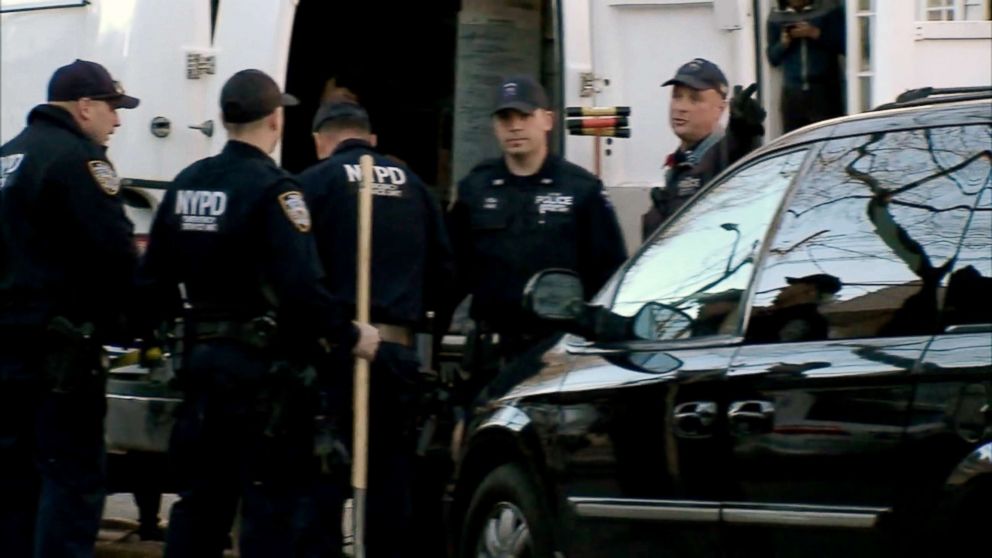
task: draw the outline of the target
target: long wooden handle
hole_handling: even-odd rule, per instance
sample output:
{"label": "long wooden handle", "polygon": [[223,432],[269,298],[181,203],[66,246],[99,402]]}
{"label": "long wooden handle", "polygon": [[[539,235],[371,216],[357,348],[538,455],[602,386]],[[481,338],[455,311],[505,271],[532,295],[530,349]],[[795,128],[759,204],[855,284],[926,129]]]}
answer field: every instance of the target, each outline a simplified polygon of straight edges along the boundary
{"label": "long wooden handle", "polygon": [[[354,536],[354,556],[364,557],[364,530],[365,492],[367,488],[369,403],[369,361],[356,357],[354,373],[353,465],[352,470],[352,485],[355,490],[354,506],[352,510],[355,529]],[[358,228],[356,302],[356,320],[361,323],[370,323],[370,276],[371,254],[372,198],[373,158],[369,155],[364,155],[360,158],[361,178],[361,187],[358,194]]]}

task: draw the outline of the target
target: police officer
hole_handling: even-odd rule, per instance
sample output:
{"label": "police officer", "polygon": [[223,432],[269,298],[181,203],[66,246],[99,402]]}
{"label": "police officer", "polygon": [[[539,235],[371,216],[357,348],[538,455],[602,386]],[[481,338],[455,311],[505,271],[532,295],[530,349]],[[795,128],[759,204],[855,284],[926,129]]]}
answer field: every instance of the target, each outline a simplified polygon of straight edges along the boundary
{"label": "police officer", "polygon": [[[397,159],[378,153],[367,110],[354,102],[333,102],[320,107],[312,124],[317,153],[328,158],[299,175],[313,217],[315,242],[326,271],[328,290],[335,296],[353,305],[356,295],[357,191],[361,181],[360,156],[371,155],[374,159],[371,267],[371,316],[383,342],[371,372],[369,460],[366,549],[369,557],[407,557],[416,534],[410,528],[412,517],[412,473],[416,436],[413,428],[421,386],[418,358],[414,348],[415,331],[424,329],[426,312],[435,310],[440,299],[453,283],[453,258],[438,203],[419,177]],[[345,382],[328,393],[351,394],[350,386]],[[350,380],[351,376],[338,371],[332,376]],[[340,524],[340,516],[324,522],[329,525]],[[347,361],[338,363],[338,367],[351,370]],[[439,514],[432,523],[441,525]]]}
{"label": "police officer", "polygon": [[542,86],[529,77],[514,77],[505,81],[498,87],[491,121],[504,156],[480,163],[458,184],[458,196],[450,211],[450,232],[455,250],[458,272],[464,291],[472,295],[470,315],[476,322],[473,375],[470,397],[493,373],[480,370],[482,361],[490,364],[513,359],[551,332],[523,311],[521,301],[523,288],[532,275],[547,268],[573,269],[581,278],[588,295],[595,293],[627,256],[617,219],[600,180],[585,170],[549,152],[548,137],[554,118]]}
{"label": "police officer", "polygon": [[281,93],[274,80],[259,70],[237,72],[224,84],[220,99],[224,125],[230,139],[220,154],[195,163],[180,173],[165,195],[155,220],[142,270],[151,299],[169,302],[157,310],[163,315],[175,314],[183,306],[183,351],[178,379],[186,395],[173,432],[170,450],[176,461],[181,500],[172,506],[165,556],[220,556],[240,498],[242,519],[240,552],[242,556],[305,555],[302,546],[320,526],[308,523],[311,485],[318,467],[313,452],[312,373],[300,364],[311,357],[305,353],[319,338],[325,347],[336,346],[370,361],[375,355],[379,336],[372,326],[351,323],[346,307],[337,304],[322,286],[308,209],[298,185],[269,158],[283,131],[283,106],[298,104],[295,98]]}
{"label": "police officer", "polygon": [[702,58],[696,58],[681,66],[674,77],[661,85],[673,86],[670,108],[670,124],[680,143],[678,149],[666,158],[665,188],[654,187],[651,192],[652,207],[642,218],[642,234],[645,239],[703,186],[730,165],[755,148],[764,132],[763,123],[765,112],[758,102],[751,98],[756,89],[756,83],[741,91],[739,86],[730,102],[729,133],[725,133],[720,124],[720,119],[728,104],[729,81],[717,65]]}
{"label": "police officer", "polygon": [[105,494],[105,462],[103,428],[106,363],[100,346],[107,341],[126,342],[123,316],[132,287],[137,256],[133,240],[133,230],[121,204],[119,179],[106,154],[106,144],[120,122],[116,109],[137,107],[139,99],[128,96],[102,65],[78,59],[54,72],[48,87],[48,101],[29,112],[27,128],[0,149],[0,407],[0,548],[7,557],[38,556],[92,556]]}

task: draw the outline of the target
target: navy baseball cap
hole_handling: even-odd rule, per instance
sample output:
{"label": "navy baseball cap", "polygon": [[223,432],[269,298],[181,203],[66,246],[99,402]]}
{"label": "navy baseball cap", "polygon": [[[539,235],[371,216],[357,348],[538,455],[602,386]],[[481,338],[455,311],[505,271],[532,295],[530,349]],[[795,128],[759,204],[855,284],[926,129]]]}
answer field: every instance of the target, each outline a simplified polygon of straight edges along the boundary
{"label": "navy baseball cap", "polygon": [[837,277],[829,274],[814,274],[801,277],[786,277],[785,279],[788,284],[806,283],[814,285],[819,291],[830,294],[836,294],[842,287],[842,283]]}
{"label": "navy baseball cap", "polygon": [[543,87],[539,83],[527,76],[517,76],[506,79],[502,82],[496,92],[496,97],[492,114],[505,110],[511,109],[526,113],[531,113],[540,108],[548,108],[549,104],[548,99]]}
{"label": "navy baseball cap", "polygon": [[313,119],[312,126],[312,132],[318,132],[325,123],[337,121],[346,121],[361,128],[368,130],[372,129],[369,116],[366,110],[360,105],[356,103],[347,101],[338,101],[323,104],[318,109]]}
{"label": "navy baseball cap", "polygon": [[695,58],[679,68],[674,77],[663,83],[661,87],[677,84],[681,84],[697,90],[714,89],[725,98],[729,90],[729,84],[724,74],[717,65],[703,58]]}
{"label": "navy baseball cap", "polygon": [[138,98],[126,95],[123,88],[119,82],[114,80],[106,69],[101,65],[94,62],[77,59],[70,64],[58,68],[53,74],[48,86],[48,102],[75,101],[81,98],[87,98],[106,101],[116,108],[131,109],[137,107],[140,102]]}
{"label": "navy baseball cap", "polygon": [[281,106],[294,106],[299,104],[298,99],[291,95],[282,93],[274,80],[262,71],[255,69],[247,69],[235,73],[223,86],[220,97],[220,103],[223,115],[224,121],[230,123],[244,123],[253,122],[267,116]]}

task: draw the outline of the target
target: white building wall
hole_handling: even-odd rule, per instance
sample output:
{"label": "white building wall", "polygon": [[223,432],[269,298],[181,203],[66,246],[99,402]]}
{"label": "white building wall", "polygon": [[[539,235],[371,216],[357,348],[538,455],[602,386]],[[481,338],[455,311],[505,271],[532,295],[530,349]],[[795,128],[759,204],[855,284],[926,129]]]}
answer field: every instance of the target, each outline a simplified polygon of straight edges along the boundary
{"label": "white building wall", "polygon": [[[934,22],[918,21],[918,3],[911,0],[875,0],[876,26],[872,41],[875,75],[872,106],[894,100],[897,95],[906,90],[925,86],[952,87],[992,84],[992,21],[970,21]],[[854,1],[848,0],[849,9],[854,9]]]}

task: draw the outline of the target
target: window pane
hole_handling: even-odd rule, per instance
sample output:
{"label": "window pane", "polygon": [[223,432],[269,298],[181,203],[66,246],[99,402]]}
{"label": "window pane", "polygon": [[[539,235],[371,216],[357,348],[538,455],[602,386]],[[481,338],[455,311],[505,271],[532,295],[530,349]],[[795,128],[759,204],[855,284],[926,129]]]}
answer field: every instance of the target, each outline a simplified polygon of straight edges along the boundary
{"label": "window pane", "polygon": [[872,11],[872,0],[859,0],[859,4],[858,7],[859,11],[864,12],[868,12]]}
{"label": "window pane", "polygon": [[860,109],[862,112],[870,110],[872,107],[872,88],[871,86],[872,76],[862,76],[858,78],[860,91]]}
{"label": "window pane", "polygon": [[984,20],[988,19],[988,11],[982,0],[969,0],[965,2],[964,15],[964,20]]}
{"label": "window pane", "polygon": [[871,62],[871,17],[859,17],[858,19],[860,42],[860,55],[859,70],[863,72],[871,71],[872,67]]}
{"label": "window pane", "polygon": [[[632,316],[648,302],[657,302],[673,306],[697,320],[701,307],[719,300],[734,299],[724,315],[735,309],[740,295],[749,284],[753,269],[753,260],[787,188],[800,168],[806,152],[798,151],[760,162],[738,172],[701,198],[650,240],[650,244],[636,259],[622,277],[612,307],[613,312],[625,316]],[[706,334],[717,333],[716,328]]]}
{"label": "window pane", "polygon": [[[991,276],[992,223],[989,208],[992,189],[992,131],[985,125],[882,134],[830,141],[817,156],[789,208],[773,242],[759,282],[748,337],[762,342],[844,338],[933,333],[939,329],[938,306],[944,295],[953,264],[958,270],[971,265],[979,276]],[[784,316],[798,317],[800,323],[788,329]]]}

